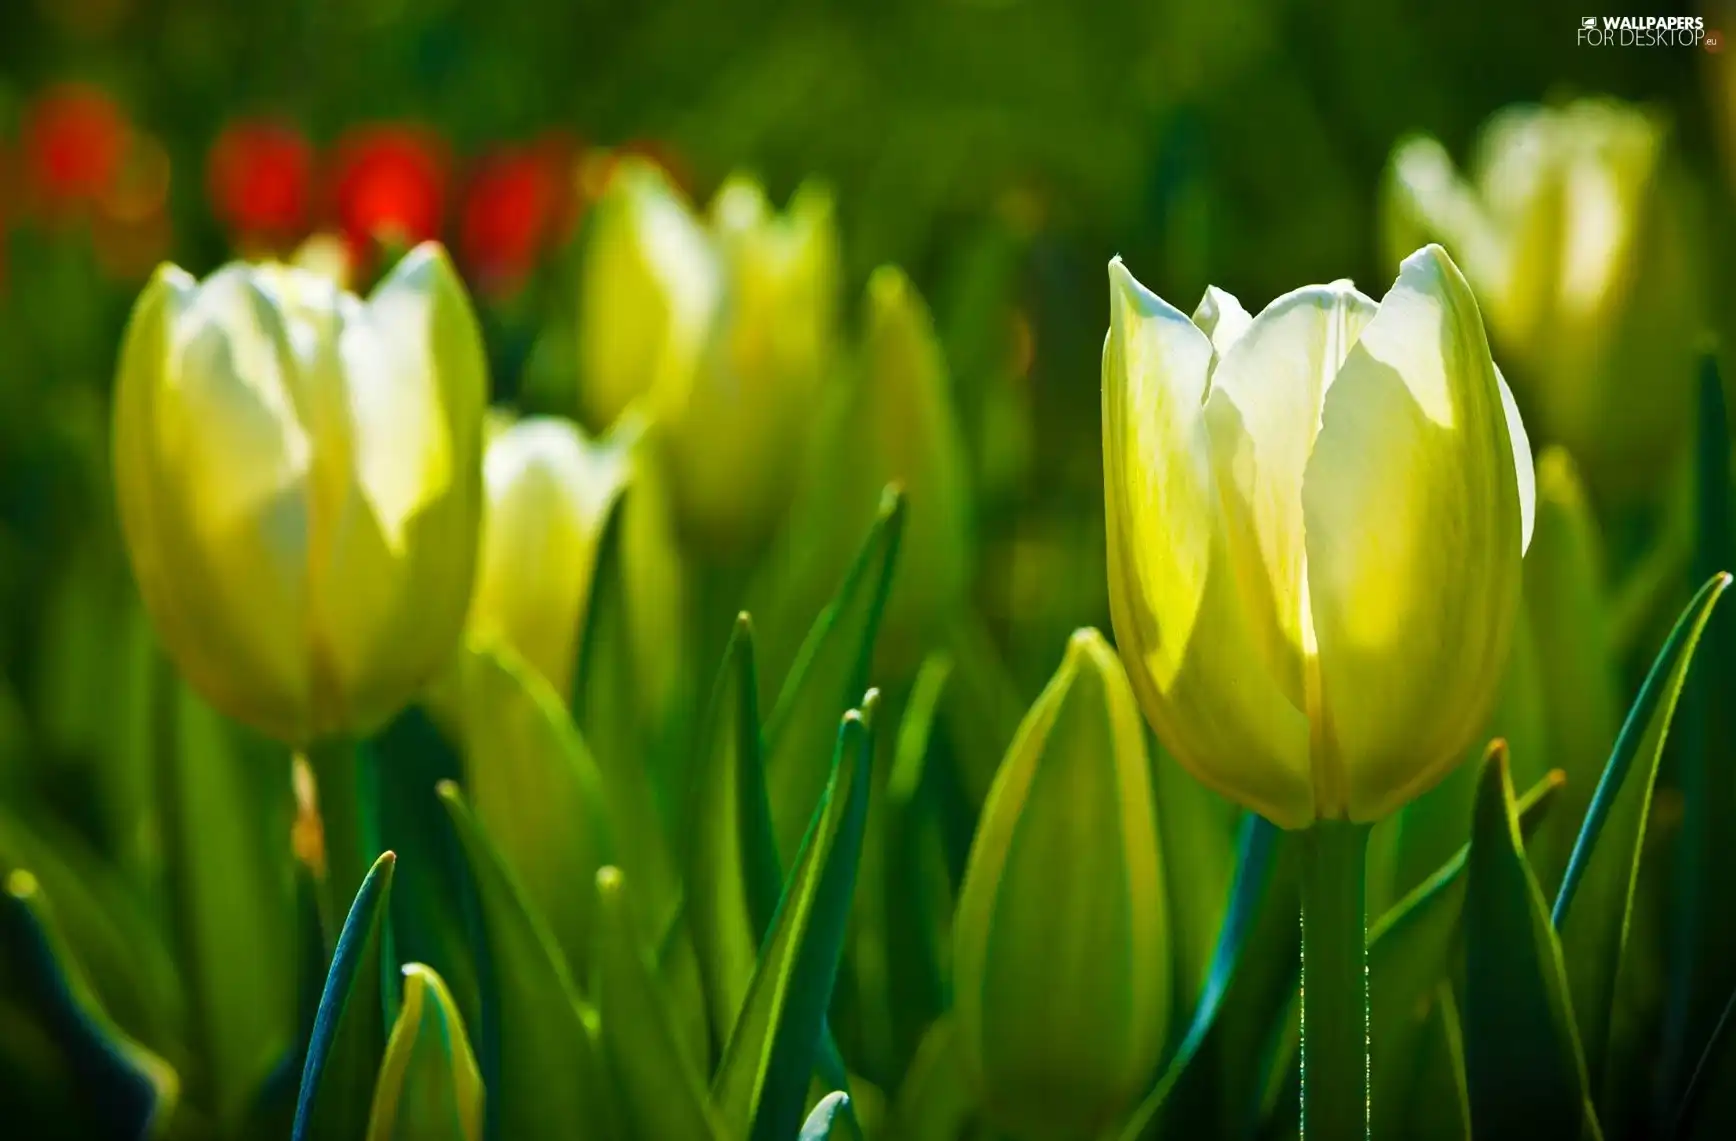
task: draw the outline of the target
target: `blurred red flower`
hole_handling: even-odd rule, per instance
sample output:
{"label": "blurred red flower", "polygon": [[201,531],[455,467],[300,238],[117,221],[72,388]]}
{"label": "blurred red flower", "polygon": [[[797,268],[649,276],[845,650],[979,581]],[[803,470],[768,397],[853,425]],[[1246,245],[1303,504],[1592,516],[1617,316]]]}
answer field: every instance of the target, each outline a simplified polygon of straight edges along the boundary
{"label": "blurred red flower", "polygon": [[338,226],[355,248],[366,249],[371,243],[410,244],[439,236],[444,210],[447,164],[444,146],[431,132],[413,125],[378,125],[354,130],[339,141],[333,161],[330,186]]}
{"label": "blurred red flower", "polygon": [[305,234],[309,219],[314,153],[307,139],[293,126],[266,120],[239,120],[228,125],[218,137],[208,157],[207,188],[215,212],[239,244],[260,242],[273,246],[287,245]]}
{"label": "blurred red flower", "polygon": [[533,269],[540,255],[565,237],[574,216],[573,164],[578,145],[563,136],[550,136],[534,145],[500,147],[479,159],[471,174],[461,210],[458,238],[462,265],[481,287],[490,290],[509,289]]}
{"label": "blurred red flower", "polygon": [[110,190],[122,163],[130,132],[126,117],[111,97],[96,87],[68,82],[45,90],[25,110],[21,133],[21,166],[25,189],[33,204],[52,214],[88,204]]}

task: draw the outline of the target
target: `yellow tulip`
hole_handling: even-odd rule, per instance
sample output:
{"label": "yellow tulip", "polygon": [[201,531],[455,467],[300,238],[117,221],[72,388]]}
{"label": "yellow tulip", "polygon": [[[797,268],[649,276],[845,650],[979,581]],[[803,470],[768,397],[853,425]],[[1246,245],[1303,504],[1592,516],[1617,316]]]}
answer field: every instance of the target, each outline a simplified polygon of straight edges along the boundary
{"label": "yellow tulip", "polygon": [[1152,776],[1138,706],[1117,656],[1095,629],[1074,634],[1059,670],[1029,710],[995,777],[971,848],[955,921],[954,994],[966,1069],[992,1122],[1021,1141],[1099,1136],[1149,1087],[1165,1043],[1172,999],[1167,912]]}
{"label": "yellow tulip", "polygon": [[1656,466],[1684,441],[1691,411],[1697,339],[1701,324],[1693,201],[1669,159],[1669,132],[1660,117],[1610,100],[1586,100],[1558,108],[1523,106],[1506,109],[1484,125],[1466,180],[1442,146],[1432,138],[1412,138],[1393,151],[1385,198],[1389,247],[1395,258],[1422,241],[1442,241],[1460,262],[1480,301],[1497,354],[1509,364],[1522,406],[1545,438],[1567,445],[1602,491],[1620,496],[1652,481]]}
{"label": "yellow tulip", "polygon": [[1137,283],[1118,259],[1110,263],[1111,321],[1102,366],[1110,599],[1117,640],[1147,716],[1168,750],[1201,781],[1288,829],[1319,819],[1377,820],[1432,785],[1461,757],[1488,715],[1508,653],[1533,509],[1531,453],[1516,408],[1490,356],[1476,302],[1455,264],[1432,245],[1406,258],[1393,288],[1378,305],[1346,282],[1295,290],[1251,318],[1230,294],[1211,288],[1191,320]]}
{"label": "yellow tulip", "polygon": [[671,393],[669,445],[674,488],[685,528],[708,548],[724,554],[750,552],[761,544],[787,511],[818,389],[828,364],[834,337],[839,253],[829,195],[811,186],[799,190],[782,216],[773,213],[759,185],[740,177],[725,184],[712,203],[711,233],[721,272],[720,300],[707,348],[686,389]]}
{"label": "yellow tulip", "polygon": [[502,428],[489,439],[483,462],[486,503],[475,591],[471,601],[469,630],[481,639],[497,638],[509,644],[565,698],[569,693],[601,532],[627,474],[627,460],[618,446],[590,441],[572,421],[554,417],[531,417]]}
{"label": "yellow tulip", "polygon": [[627,406],[646,393],[684,392],[707,341],[718,299],[719,277],[715,254],[699,221],[660,169],[644,159],[626,158],[619,163],[590,217],[580,271],[579,352],[579,411],[586,425],[598,434],[609,428]]}
{"label": "yellow tulip", "polygon": [[482,495],[480,456],[487,369],[475,315],[446,254],[426,244],[407,255],[366,300],[342,291],[326,277],[284,266],[232,264],[200,283],[173,265],[160,269],[135,306],[120,358],[113,440],[117,493],[126,544],[145,604],[169,654],[193,686],[221,711],[295,746],[329,735],[370,731],[394,714],[447,659],[460,635],[471,590]]}

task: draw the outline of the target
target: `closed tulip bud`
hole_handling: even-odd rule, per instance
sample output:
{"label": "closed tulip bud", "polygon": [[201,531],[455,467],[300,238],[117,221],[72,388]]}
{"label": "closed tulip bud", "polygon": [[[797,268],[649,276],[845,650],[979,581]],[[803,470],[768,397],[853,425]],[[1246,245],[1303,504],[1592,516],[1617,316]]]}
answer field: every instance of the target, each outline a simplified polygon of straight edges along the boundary
{"label": "closed tulip bud", "polygon": [[1523,407],[1545,438],[1568,445],[1600,491],[1621,497],[1651,480],[1656,466],[1684,442],[1691,411],[1697,337],[1700,331],[1698,233],[1688,186],[1669,158],[1669,132],[1658,116],[1611,101],[1589,99],[1560,108],[1515,107],[1498,114],[1484,126],[1467,180],[1437,141],[1421,137],[1402,144],[1393,153],[1387,178],[1386,225],[1395,256],[1423,241],[1441,241],[1458,257],[1483,309],[1497,355],[1509,365]]}
{"label": "closed tulip bud", "polygon": [[584,422],[595,432],[606,430],[629,404],[646,393],[684,392],[704,348],[717,303],[719,279],[715,258],[702,226],[659,168],[639,158],[621,160],[591,215],[582,256],[579,321],[579,411]]}
{"label": "closed tulip bud", "polygon": [[323,277],[285,266],[231,264],[200,284],[174,266],[160,270],[135,306],[120,358],[113,437],[117,493],[126,544],[145,605],[169,654],[190,683],[219,710],[295,746],[326,735],[366,733],[394,715],[447,659],[461,632],[472,586],[482,501],[481,454],[487,371],[474,312],[443,250],[427,244],[408,254],[364,301]]}
{"label": "closed tulip bud", "polygon": [[1095,629],[1074,634],[1059,669],[1024,718],[990,788],[970,853],[955,920],[954,999],[966,1067],[994,1124],[1023,1141],[1095,1137],[1124,1114],[1150,1084],[1165,1042],[1171,1007],[1170,946],[1152,779],[1138,707],[1120,662]]}
{"label": "closed tulip bud", "polygon": [[1396,282],[1379,305],[1346,282],[1293,290],[1251,319],[1233,296],[1212,288],[1191,320],[1140,285],[1117,259],[1110,264],[1111,322],[1103,359],[1103,413],[1110,600],[1117,640],[1147,717],[1169,751],[1202,782],[1286,828],[1304,828],[1317,819],[1377,820],[1437,782],[1464,754],[1488,715],[1506,662],[1533,510],[1531,456],[1523,425],[1489,352],[1476,302],[1459,270],[1438,246],[1407,257]]}
{"label": "closed tulip bud", "polygon": [[908,509],[879,646],[901,667],[912,667],[966,592],[970,571],[970,512],[962,438],[952,402],[946,366],[927,307],[903,273],[890,266],[875,270],[868,283],[863,338],[856,376],[834,392],[814,455],[817,470],[807,484],[794,533],[816,550],[830,592],[876,517],[886,485],[901,485]]}
{"label": "closed tulip bud", "polygon": [[712,335],[689,388],[672,396],[669,439],[674,485],[686,530],[712,551],[735,555],[757,548],[780,521],[788,508],[820,381],[824,378],[833,346],[839,257],[830,196],[810,186],[797,192],[784,215],[774,215],[758,184],[739,178],[724,185],[712,204],[712,229],[721,272],[721,298]]}
{"label": "closed tulip bud", "polygon": [[626,457],[610,442],[593,442],[571,421],[554,417],[531,417],[501,428],[489,440],[482,465],[487,499],[469,629],[480,638],[498,638],[510,645],[564,697],[569,693],[602,528],[627,475]]}

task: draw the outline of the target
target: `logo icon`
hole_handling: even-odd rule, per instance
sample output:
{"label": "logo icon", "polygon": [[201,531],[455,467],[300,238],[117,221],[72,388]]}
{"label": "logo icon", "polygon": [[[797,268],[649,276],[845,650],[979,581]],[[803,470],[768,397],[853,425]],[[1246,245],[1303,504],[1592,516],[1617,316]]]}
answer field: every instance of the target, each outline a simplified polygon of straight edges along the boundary
{"label": "logo icon", "polygon": [[1580,25],[1581,29],[1586,30],[1595,30],[1597,26],[1597,17],[1582,17]]}

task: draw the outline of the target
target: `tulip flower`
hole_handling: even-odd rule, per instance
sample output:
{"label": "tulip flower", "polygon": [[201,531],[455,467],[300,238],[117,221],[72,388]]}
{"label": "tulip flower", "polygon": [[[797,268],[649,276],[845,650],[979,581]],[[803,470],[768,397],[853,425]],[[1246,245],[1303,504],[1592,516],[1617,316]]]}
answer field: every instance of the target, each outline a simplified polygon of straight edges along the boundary
{"label": "tulip flower", "polygon": [[1696,229],[1685,182],[1677,177],[1668,158],[1668,130],[1657,116],[1609,100],[1587,100],[1560,108],[1518,107],[1501,112],[1484,127],[1467,181],[1437,141],[1423,137],[1401,144],[1391,159],[1386,197],[1388,238],[1395,257],[1423,241],[1442,241],[1460,262],[1480,302],[1498,356],[1509,365],[1521,404],[1545,438],[1568,446],[1598,491],[1620,498],[1651,479],[1657,465],[1683,443],[1690,418],[1700,323]]}
{"label": "tulip flower", "polygon": [[1022,1141],[1100,1136],[1149,1086],[1166,1040],[1171,1004],[1170,943],[1152,776],[1138,707],[1120,662],[1095,629],[1073,635],[1060,668],[1025,716],[991,786],[969,855],[954,927],[955,1010],[966,1068],[994,1125]]}
{"label": "tulip flower", "polygon": [[481,432],[486,392],[485,362],[475,315],[443,250],[428,244],[408,254],[365,301],[342,291],[327,278],[284,266],[232,264],[200,283],[173,265],[161,268],[136,304],[120,357],[113,439],[117,492],[126,545],[143,600],[167,651],[191,684],[222,712],[293,745],[369,732],[394,714],[448,658],[461,632],[472,585],[482,501]]}
{"label": "tulip flower", "polygon": [[675,397],[669,418],[672,474],[684,525],[711,550],[753,551],[781,520],[789,505],[806,432],[829,359],[834,335],[839,254],[829,195],[811,186],[797,192],[783,216],[774,214],[758,184],[739,178],[726,183],[713,201],[711,227],[721,275],[721,299],[705,352],[686,390]]}
{"label": "tulip flower", "polygon": [[1117,259],[1110,264],[1111,324],[1103,357],[1103,407],[1110,592],[1114,629],[1146,715],[1168,750],[1203,783],[1289,829],[1322,820],[1374,821],[1433,785],[1464,755],[1490,710],[1508,653],[1533,510],[1532,463],[1523,424],[1488,349],[1476,301],[1458,268],[1438,246],[1407,257],[1392,290],[1378,305],[1346,282],[1294,290],[1251,318],[1230,294],[1211,288],[1191,320],[1140,285]]}
{"label": "tulip flower", "polygon": [[617,164],[600,199],[595,204],[582,257],[579,324],[579,411],[588,428],[600,433],[610,427],[629,404],[644,393],[684,392],[706,342],[717,303],[720,276],[704,229],[658,168],[642,159],[628,158]]}
{"label": "tulip flower", "polygon": [[476,635],[502,638],[547,679],[557,694],[568,695],[601,532],[628,468],[619,448],[592,442],[570,421],[553,417],[531,417],[502,428],[489,440],[482,464],[487,500],[469,627]]}
{"label": "tulip flower", "polygon": [[461,263],[480,285],[497,293],[507,293],[522,282],[553,243],[561,238],[572,213],[569,200],[577,197],[572,174],[574,146],[558,136],[552,136],[537,145],[501,147],[480,159],[469,178],[460,212],[459,226]]}

